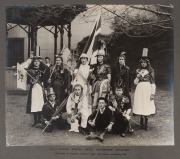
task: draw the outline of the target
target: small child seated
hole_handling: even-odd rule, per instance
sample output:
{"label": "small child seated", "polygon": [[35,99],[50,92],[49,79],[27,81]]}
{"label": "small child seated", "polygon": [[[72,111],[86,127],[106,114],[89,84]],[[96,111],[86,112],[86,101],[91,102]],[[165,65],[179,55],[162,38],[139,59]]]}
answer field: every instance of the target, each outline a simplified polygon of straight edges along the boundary
{"label": "small child seated", "polygon": [[132,130],[129,122],[130,118],[131,107],[130,103],[129,98],[123,95],[123,88],[119,86],[116,86],[115,91],[115,95],[111,95],[110,98],[109,105],[109,109],[111,109],[113,111],[115,119],[115,122],[112,128],[112,132],[120,133],[122,137],[125,137],[125,133],[128,128],[129,128],[129,132],[133,132],[133,128]]}

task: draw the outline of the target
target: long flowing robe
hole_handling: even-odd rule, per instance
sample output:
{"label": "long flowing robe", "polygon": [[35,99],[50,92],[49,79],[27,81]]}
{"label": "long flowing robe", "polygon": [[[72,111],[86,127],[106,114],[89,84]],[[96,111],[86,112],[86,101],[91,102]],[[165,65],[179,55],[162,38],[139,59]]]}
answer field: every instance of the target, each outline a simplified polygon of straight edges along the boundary
{"label": "long flowing robe", "polygon": [[154,71],[150,72],[146,69],[138,69],[136,72],[142,75],[140,79],[138,78],[135,79],[134,82],[137,85],[135,91],[134,98],[133,113],[139,115],[143,115],[147,116],[153,114],[155,114],[156,108],[155,110],[155,105],[154,100],[150,100],[150,98],[151,94],[155,94],[156,87],[154,79]]}

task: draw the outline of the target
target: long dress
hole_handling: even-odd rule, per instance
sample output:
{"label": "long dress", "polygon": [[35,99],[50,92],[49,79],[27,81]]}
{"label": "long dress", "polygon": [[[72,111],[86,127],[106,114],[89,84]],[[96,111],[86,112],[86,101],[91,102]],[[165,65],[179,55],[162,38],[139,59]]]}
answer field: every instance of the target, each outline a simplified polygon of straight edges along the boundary
{"label": "long dress", "polygon": [[89,86],[88,79],[90,72],[90,66],[86,64],[87,65],[83,65],[81,64],[79,68],[80,69],[75,69],[74,72],[77,73],[75,78],[73,82],[73,85],[78,84],[80,84],[83,88],[83,93],[87,96],[88,102],[88,104],[89,116],[92,112],[92,102],[91,95],[89,93],[90,88]]}
{"label": "long dress", "polygon": [[77,84],[81,84],[83,88],[83,93],[86,94],[87,94],[87,82],[89,75],[90,70],[90,66],[88,65],[83,65],[81,64],[79,68],[80,69],[75,69],[74,72],[77,73],[74,81],[73,85]]}
{"label": "long dress", "polygon": [[30,89],[28,95],[27,106],[26,113],[30,113],[41,112],[44,104],[46,101],[46,99],[43,87],[44,79],[43,71],[38,68],[32,68],[28,70],[28,72],[33,78],[37,80],[37,82],[33,84],[32,82],[35,81],[29,77],[28,78],[28,82],[30,85]]}
{"label": "long dress", "polygon": [[[56,95],[56,102],[59,106],[67,96],[68,95],[65,91],[65,89],[70,90],[71,88],[70,81],[71,83],[71,77],[70,73],[67,69],[56,66],[54,70],[54,65],[52,68],[51,66],[51,71],[53,71],[53,73],[51,79],[51,87],[53,87],[53,89]],[[65,108],[64,109],[65,111]]]}
{"label": "long dress", "polygon": [[135,91],[134,98],[133,113],[137,115],[141,115],[148,116],[152,114],[155,114],[156,108],[155,110],[155,105],[154,100],[150,100],[150,98],[151,94],[155,94],[156,84],[155,86],[154,77],[154,71],[150,72],[146,69],[138,69],[136,72],[141,74],[142,76],[139,80],[137,77],[134,81],[135,84],[137,85]]}
{"label": "long dress", "polygon": [[101,86],[102,82],[106,80],[107,78],[108,80],[108,74],[111,74],[111,70],[109,65],[105,64],[96,64],[95,66],[94,64],[94,69],[92,73],[92,76],[96,76],[95,77],[92,83],[93,88],[92,89],[92,94],[94,99],[93,100],[93,107],[96,107],[97,105],[97,99],[102,96],[102,97],[106,97],[107,93],[108,93],[110,88],[110,84],[107,82],[106,82],[104,87],[103,88],[103,92],[100,92]]}
{"label": "long dress", "polygon": [[129,93],[131,90],[131,84],[130,71],[129,67],[125,66],[121,66],[123,67],[117,67],[119,68],[115,67],[112,71],[112,77],[111,84],[113,91],[115,90],[115,86],[119,85],[120,86],[124,87],[124,91],[123,93],[124,95],[129,97]]}

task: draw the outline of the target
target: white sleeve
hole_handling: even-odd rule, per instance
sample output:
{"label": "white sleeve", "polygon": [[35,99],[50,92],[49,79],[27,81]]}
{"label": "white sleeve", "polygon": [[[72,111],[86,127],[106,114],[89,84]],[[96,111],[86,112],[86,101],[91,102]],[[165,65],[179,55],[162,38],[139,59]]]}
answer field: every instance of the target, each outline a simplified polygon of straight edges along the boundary
{"label": "white sleeve", "polygon": [[72,105],[71,101],[71,97],[69,96],[67,101],[66,108],[67,114],[71,114],[71,103]]}
{"label": "white sleeve", "polygon": [[153,82],[153,84],[151,84],[151,94],[155,95],[156,90],[156,86]]}
{"label": "white sleeve", "polygon": [[74,71],[75,75],[78,71],[78,69],[75,69]]}
{"label": "white sleeve", "polygon": [[137,78],[135,78],[134,83],[136,86],[139,82],[139,79]]}

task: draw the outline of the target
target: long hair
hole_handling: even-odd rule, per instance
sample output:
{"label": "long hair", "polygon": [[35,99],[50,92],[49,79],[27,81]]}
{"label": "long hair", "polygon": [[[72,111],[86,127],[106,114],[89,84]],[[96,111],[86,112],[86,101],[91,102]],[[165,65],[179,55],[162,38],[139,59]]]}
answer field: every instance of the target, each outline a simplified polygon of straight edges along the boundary
{"label": "long hair", "polygon": [[[62,62],[60,66],[61,70],[65,69],[64,68],[63,59],[61,56],[59,56],[55,58],[55,63],[56,63],[56,59],[59,58],[60,58]],[[56,65],[56,66],[57,66],[58,65]]]}
{"label": "long hair", "polygon": [[[106,63],[105,56],[103,56],[103,63],[105,64]],[[98,57],[97,55],[97,64],[99,64]]]}
{"label": "long hair", "polygon": [[[145,69],[146,69],[151,73],[155,72],[154,71],[154,70],[151,65],[150,62],[145,59],[142,60],[145,60],[147,63],[147,65]],[[140,62],[139,63],[138,69],[143,69],[143,68]]]}
{"label": "long hair", "polygon": [[116,71],[118,71],[120,67],[119,58],[122,57],[124,58],[124,63],[125,61],[124,66],[126,66],[126,57],[123,55],[119,55],[116,61],[115,68]]}

